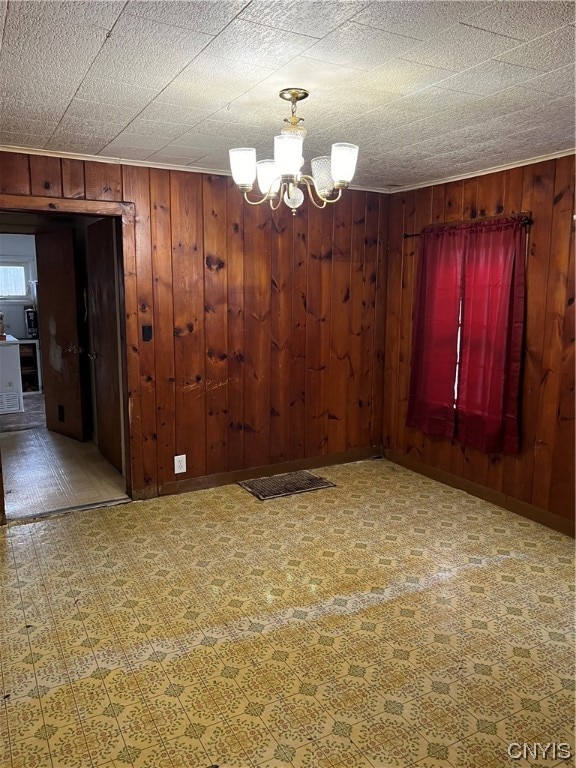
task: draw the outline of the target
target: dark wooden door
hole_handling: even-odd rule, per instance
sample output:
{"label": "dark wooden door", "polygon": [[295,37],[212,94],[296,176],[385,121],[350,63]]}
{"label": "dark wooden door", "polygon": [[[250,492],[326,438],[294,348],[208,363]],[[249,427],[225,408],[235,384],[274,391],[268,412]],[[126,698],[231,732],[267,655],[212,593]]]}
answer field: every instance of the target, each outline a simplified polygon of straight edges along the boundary
{"label": "dark wooden door", "polygon": [[116,219],[102,219],[87,227],[87,263],[90,335],[91,339],[90,357],[92,362],[95,409],[96,442],[101,453],[118,469],[122,472],[122,446],[119,343],[118,300],[116,273]]}
{"label": "dark wooden door", "polygon": [[89,389],[86,384],[85,359],[83,355],[85,341],[83,337],[82,318],[83,289],[74,249],[74,232],[64,229],[35,235],[38,281],[38,318],[46,409],[46,423],[47,429],[81,441],[88,440],[91,431]]}

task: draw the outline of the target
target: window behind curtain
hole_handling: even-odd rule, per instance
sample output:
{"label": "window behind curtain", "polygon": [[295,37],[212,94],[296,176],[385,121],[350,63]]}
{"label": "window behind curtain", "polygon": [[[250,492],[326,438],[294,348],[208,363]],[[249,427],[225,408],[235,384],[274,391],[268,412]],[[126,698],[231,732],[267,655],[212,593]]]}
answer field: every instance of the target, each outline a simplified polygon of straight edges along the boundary
{"label": "window behind curtain", "polygon": [[502,218],[497,220],[426,228],[421,235],[421,251],[415,308],[410,386],[407,424],[428,433],[452,438],[485,452],[517,453],[519,449],[519,400],[524,311],[524,229],[520,218]]}

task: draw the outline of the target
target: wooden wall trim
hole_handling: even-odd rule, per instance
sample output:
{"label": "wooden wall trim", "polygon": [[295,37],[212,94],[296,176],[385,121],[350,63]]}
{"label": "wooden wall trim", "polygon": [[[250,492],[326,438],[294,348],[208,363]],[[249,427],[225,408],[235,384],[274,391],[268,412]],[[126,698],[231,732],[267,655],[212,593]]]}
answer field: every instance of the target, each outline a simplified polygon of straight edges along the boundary
{"label": "wooden wall trim", "polygon": [[135,216],[135,205],[130,202],[110,202],[94,200],[84,200],[38,196],[0,194],[0,209],[24,212],[34,211],[39,212],[82,214],[96,216],[122,216],[133,220]]}
{"label": "wooden wall trim", "polygon": [[360,448],[329,455],[328,454],[278,463],[278,464],[220,473],[178,481],[169,482],[160,487],[160,495],[167,495],[204,489],[236,483],[244,480],[271,476],[279,474],[307,469],[316,469],[321,467],[354,462],[374,458],[381,458],[382,452],[380,446]]}
{"label": "wooden wall trim", "polygon": [[465,491],[470,494],[555,530],[575,538],[575,523],[574,519],[565,518],[517,499],[495,490],[462,477],[457,476],[433,466],[424,463],[395,450],[384,449],[384,454],[387,459],[406,468],[452,487]]}

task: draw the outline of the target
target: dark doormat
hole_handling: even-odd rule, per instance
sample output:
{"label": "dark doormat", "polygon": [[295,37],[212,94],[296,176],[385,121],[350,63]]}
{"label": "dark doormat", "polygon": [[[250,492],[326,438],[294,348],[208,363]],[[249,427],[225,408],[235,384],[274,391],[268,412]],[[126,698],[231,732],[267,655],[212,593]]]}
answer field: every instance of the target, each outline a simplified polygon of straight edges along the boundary
{"label": "dark doormat", "polygon": [[274,476],[255,479],[239,482],[240,486],[261,500],[266,500],[329,487],[335,487],[335,484],[306,470],[280,474]]}

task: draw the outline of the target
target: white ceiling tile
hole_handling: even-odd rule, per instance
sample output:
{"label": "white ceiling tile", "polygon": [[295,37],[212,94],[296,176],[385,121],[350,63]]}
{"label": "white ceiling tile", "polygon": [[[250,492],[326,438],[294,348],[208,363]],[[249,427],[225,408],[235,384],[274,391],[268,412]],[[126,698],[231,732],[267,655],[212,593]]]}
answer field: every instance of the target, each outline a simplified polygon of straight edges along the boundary
{"label": "white ceiling tile", "polygon": [[162,163],[175,166],[185,166],[193,162],[197,162],[203,158],[206,154],[206,150],[197,150],[195,151],[190,147],[186,153],[177,153],[175,154],[166,150],[162,150],[152,153],[148,158],[149,161],[156,163]]}
{"label": "white ceiling tile", "polygon": [[54,104],[44,101],[40,104],[28,101],[22,101],[18,98],[10,97],[0,97],[0,114],[8,114],[14,117],[25,119],[33,119],[49,121],[58,121],[66,107],[66,103],[60,104]]}
{"label": "white ceiling tile", "polygon": [[362,2],[358,0],[333,2],[332,0],[320,0],[313,2],[306,0],[276,0],[272,2],[268,0],[252,0],[240,15],[241,19],[257,22],[276,29],[308,35],[317,38],[322,38],[363,9],[369,6],[371,2]]}
{"label": "white ceiling tile", "polygon": [[107,157],[121,160],[129,160],[146,161],[152,153],[151,149],[119,145],[107,145],[100,150],[98,154],[103,157]]}
{"label": "white ceiling tile", "polygon": [[207,1],[197,0],[192,3],[179,0],[168,0],[159,2],[154,0],[132,0],[127,5],[124,13],[128,15],[135,15],[168,25],[190,29],[212,35],[218,34],[242,9],[246,4],[246,0],[228,0],[216,2],[212,0]]}
{"label": "white ceiling tile", "polygon": [[398,95],[405,95],[442,81],[454,74],[452,70],[429,66],[405,60],[401,58],[396,58],[377,68],[372,70],[368,74],[364,73],[356,78],[355,85],[368,87],[374,90],[379,90]]}
{"label": "white ceiling tile", "polygon": [[58,152],[58,151],[67,152],[90,155],[97,155],[101,148],[107,143],[106,139],[92,137],[80,136],[74,133],[67,134],[65,133],[60,133],[57,135],[53,135],[44,145],[46,149]]}
{"label": "white ceiling tile", "polygon": [[213,37],[202,33],[162,24],[133,16],[123,15],[114,28],[111,35],[106,41],[95,61],[90,72],[91,77],[118,81],[129,84],[151,88],[161,88],[166,86]]}
{"label": "white ceiling tile", "polygon": [[[266,68],[275,69],[288,63],[292,57],[299,55],[314,43],[314,38],[289,32],[278,33],[275,29],[259,24],[238,19],[231,22],[226,28],[205,50],[208,55],[227,60],[233,60],[238,64],[256,64]],[[222,68],[226,70],[227,64],[221,63]]]}
{"label": "white ceiling tile", "polygon": [[314,59],[364,70],[376,68],[384,62],[402,55],[419,44],[418,40],[393,34],[377,29],[371,28],[351,21],[345,23],[307,50],[304,56]]}
{"label": "white ceiling tile", "polygon": [[510,63],[546,72],[573,63],[575,58],[575,29],[569,25],[560,29],[531,41],[506,52],[498,54],[497,58]]}
{"label": "white ceiling tile", "polygon": [[471,93],[489,95],[515,84],[527,81],[537,75],[537,70],[510,64],[499,60],[492,59],[448,78],[442,82],[442,87],[451,90],[465,91]]}
{"label": "white ceiling tile", "polygon": [[518,45],[518,41],[511,38],[471,27],[463,24],[459,24],[442,32],[432,40],[422,44],[402,57],[408,60],[447,69],[457,70],[464,69],[491,58]]}
{"label": "white ceiling tile", "polygon": [[164,150],[172,152],[182,148],[205,149],[206,152],[217,149],[226,153],[232,145],[229,137],[222,137],[209,133],[207,129],[200,130],[202,123],[186,133],[183,134],[166,146]]}
{"label": "white ceiling tile", "polygon": [[7,146],[21,147],[44,148],[45,145],[50,136],[49,132],[41,134],[30,134],[20,131],[8,131],[0,130],[0,144]]}
{"label": "white ceiling tile", "polygon": [[118,122],[127,123],[137,115],[140,110],[138,106],[124,105],[115,105],[112,107],[110,103],[102,103],[75,98],[70,103],[66,111],[66,115],[76,117],[85,120],[105,123],[109,121],[111,113],[114,115],[114,119]]}
{"label": "white ceiling tile", "polygon": [[154,137],[163,137],[168,143],[189,130],[189,126],[185,124],[147,120],[139,117],[130,122],[127,127],[126,132],[131,134]]}
{"label": "white ceiling tile", "polygon": [[115,137],[112,141],[108,143],[105,149],[114,148],[120,148],[129,147],[135,149],[148,149],[150,152],[162,149],[169,143],[169,140],[162,136],[157,136],[133,134],[128,131],[123,131]]}
{"label": "white ceiling tile", "polygon": [[434,2],[427,0],[400,0],[396,2],[372,2],[368,8],[358,13],[354,21],[397,34],[421,40],[427,40],[453,24],[478,13],[492,3],[486,2],[466,2],[434,0]]}
{"label": "white ceiling tile", "polygon": [[184,124],[188,128],[207,118],[212,114],[212,110],[204,110],[197,108],[192,108],[167,102],[153,101],[139,113],[138,118],[151,121],[168,121],[174,123]]}
{"label": "white ceiling tile", "polygon": [[573,65],[568,65],[564,67],[536,77],[532,79],[527,83],[527,87],[534,90],[561,95],[576,91],[576,73]]}
{"label": "white ceiling tile", "polygon": [[522,40],[530,40],[569,23],[574,20],[574,13],[575,7],[573,2],[562,2],[558,0],[538,0],[520,1],[516,0],[512,2],[497,2],[492,4],[484,11],[476,15],[470,23],[479,28],[498,33]]}
{"label": "white ceiling tile", "polygon": [[0,130],[8,132],[14,132],[21,131],[30,134],[46,135],[50,136],[57,126],[57,121],[47,121],[43,120],[29,119],[13,116],[6,112],[0,113]]}
{"label": "white ceiling tile", "polygon": [[89,76],[81,84],[75,96],[82,100],[110,104],[113,114],[116,106],[123,106],[127,108],[136,108],[141,109],[155,98],[158,89],[146,88],[113,80],[102,79]]}

